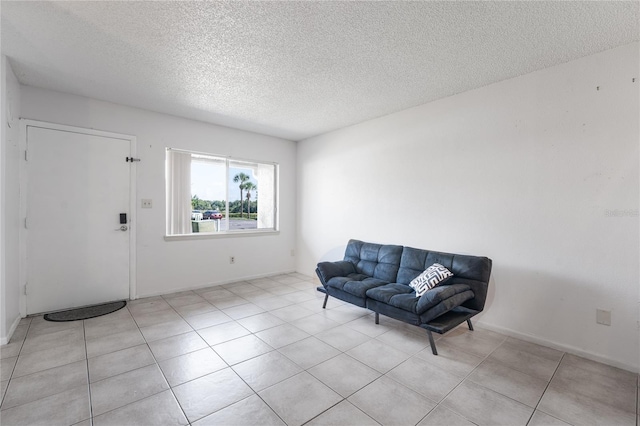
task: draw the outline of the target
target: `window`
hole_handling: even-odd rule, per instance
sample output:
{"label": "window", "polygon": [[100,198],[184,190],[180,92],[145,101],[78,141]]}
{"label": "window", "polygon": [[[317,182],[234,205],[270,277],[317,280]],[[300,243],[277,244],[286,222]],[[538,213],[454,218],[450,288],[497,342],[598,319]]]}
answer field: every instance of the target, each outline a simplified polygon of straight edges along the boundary
{"label": "window", "polygon": [[166,154],[167,235],[206,234],[223,234],[273,231],[277,231],[277,164],[235,159],[214,155],[167,148]]}

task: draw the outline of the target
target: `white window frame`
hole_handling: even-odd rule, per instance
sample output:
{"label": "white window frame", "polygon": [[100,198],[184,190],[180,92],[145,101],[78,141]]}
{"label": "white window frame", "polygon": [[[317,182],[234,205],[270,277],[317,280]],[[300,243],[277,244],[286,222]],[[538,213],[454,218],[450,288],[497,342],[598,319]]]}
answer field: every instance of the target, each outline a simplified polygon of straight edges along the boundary
{"label": "white window frame", "polygon": [[[168,241],[175,240],[208,239],[213,238],[222,238],[255,236],[279,234],[279,164],[274,162],[248,159],[229,156],[177,148],[165,147],[165,191],[166,195],[165,202],[166,211],[165,220],[165,234],[164,239]],[[213,157],[223,159],[225,163],[225,194],[226,216],[224,220],[227,221],[227,230],[210,232],[187,233],[171,234],[169,230],[171,217],[171,197],[169,193],[172,182],[168,165],[169,158],[168,151],[173,151],[181,153],[186,153],[199,156]],[[274,209],[273,218],[274,228],[239,229],[229,230],[229,165],[233,162],[237,162],[270,165],[274,166]],[[192,210],[189,204],[189,213]],[[191,199],[191,193],[188,198]]]}

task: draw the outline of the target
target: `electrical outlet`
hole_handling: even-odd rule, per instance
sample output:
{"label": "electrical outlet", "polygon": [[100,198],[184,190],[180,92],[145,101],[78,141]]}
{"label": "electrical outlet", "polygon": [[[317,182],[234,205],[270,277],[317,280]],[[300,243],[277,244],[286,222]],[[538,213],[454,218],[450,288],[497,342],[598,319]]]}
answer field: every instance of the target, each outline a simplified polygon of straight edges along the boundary
{"label": "electrical outlet", "polygon": [[295,257],[295,250],[292,249],[290,252],[291,257]]}
{"label": "electrical outlet", "polygon": [[150,199],[142,199],[141,202],[141,207],[144,208],[152,208],[152,200]]}
{"label": "electrical outlet", "polygon": [[231,264],[235,264],[235,256],[230,256],[229,259],[229,263]]}
{"label": "electrical outlet", "polygon": [[597,309],[596,312],[596,321],[599,325],[600,324],[608,326],[611,326],[611,311],[609,310]]}

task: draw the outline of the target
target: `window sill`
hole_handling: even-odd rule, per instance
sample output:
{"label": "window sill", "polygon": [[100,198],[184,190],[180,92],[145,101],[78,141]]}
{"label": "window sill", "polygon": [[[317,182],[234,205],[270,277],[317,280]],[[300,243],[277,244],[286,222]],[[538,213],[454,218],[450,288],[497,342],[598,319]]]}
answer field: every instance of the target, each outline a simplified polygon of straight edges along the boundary
{"label": "window sill", "polygon": [[173,235],[164,235],[164,241],[179,241],[190,240],[211,239],[224,238],[247,237],[252,237],[273,235],[277,235],[281,232],[278,230],[247,230],[243,231],[224,231],[205,233],[179,234]]}

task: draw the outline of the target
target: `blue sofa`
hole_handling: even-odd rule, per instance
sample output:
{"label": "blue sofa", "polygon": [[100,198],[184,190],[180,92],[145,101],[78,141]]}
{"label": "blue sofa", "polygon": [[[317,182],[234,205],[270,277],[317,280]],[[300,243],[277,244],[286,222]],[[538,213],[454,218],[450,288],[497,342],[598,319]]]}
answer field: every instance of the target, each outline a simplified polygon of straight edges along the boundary
{"label": "blue sofa", "polygon": [[[493,261],[488,258],[431,251],[395,245],[383,245],[354,240],[350,240],[347,245],[343,261],[333,262],[322,262],[317,265],[316,273],[323,285],[317,289],[326,294],[323,305],[325,309],[329,296],[375,311],[375,320],[378,325],[380,314],[426,329],[433,354],[438,355],[432,333],[443,334],[466,321],[469,329],[473,330],[471,318],[483,310]],[[434,263],[440,263],[455,275],[442,285],[432,288],[420,297],[416,297],[415,290],[408,285],[413,279]]]}

